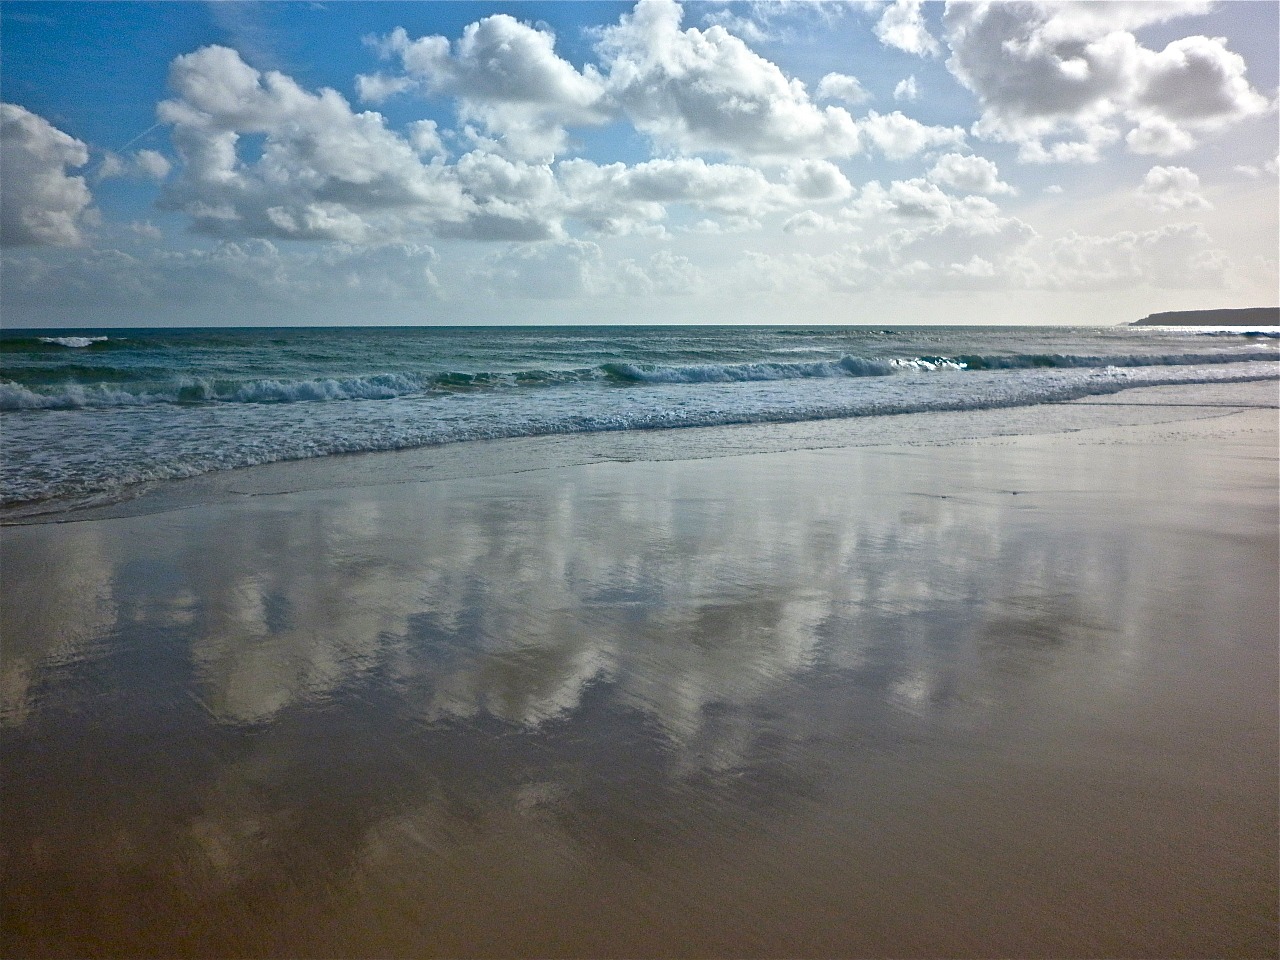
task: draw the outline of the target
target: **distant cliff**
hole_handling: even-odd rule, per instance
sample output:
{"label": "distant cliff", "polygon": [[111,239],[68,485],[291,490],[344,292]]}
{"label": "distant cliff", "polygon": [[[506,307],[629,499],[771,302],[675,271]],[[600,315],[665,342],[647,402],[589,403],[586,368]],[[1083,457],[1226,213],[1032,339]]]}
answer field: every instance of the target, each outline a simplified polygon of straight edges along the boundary
{"label": "distant cliff", "polygon": [[1174,311],[1155,313],[1135,322],[1131,325],[1184,325],[1207,326],[1280,326],[1280,307],[1257,307],[1251,308]]}

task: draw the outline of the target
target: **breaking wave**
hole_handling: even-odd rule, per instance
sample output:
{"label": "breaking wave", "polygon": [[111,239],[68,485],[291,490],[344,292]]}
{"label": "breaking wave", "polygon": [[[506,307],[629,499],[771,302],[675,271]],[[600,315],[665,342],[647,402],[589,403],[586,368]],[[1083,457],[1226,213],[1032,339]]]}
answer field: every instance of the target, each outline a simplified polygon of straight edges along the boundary
{"label": "breaking wave", "polygon": [[[10,380],[0,380],[0,411],[18,411],[207,404],[280,404],[365,400],[389,400],[408,396],[599,383],[619,387],[668,384],[717,384],[814,379],[885,377],[903,373],[948,373],[1049,368],[1168,367],[1221,364],[1276,359],[1275,350],[1261,344],[1257,352],[1151,355],[1096,355],[1038,354],[927,356],[903,358],[867,358],[845,355],[838,359],[804,362],[759,362],[735,364],[653,364],[611,362],[592,367],[439,373],[391,373],[345,378],[225,380],[184,377],[128,383],[71,383],[26,385]],[[93,376],[91,368],[77,368],[81,376]],[[57,338],[68,340],[93,340],[105,338]]]}
{"label": "breaking wave", "polygon": [[37,337],[39,342],[72,348],[85,348],[97,343],[107,342],[109,338],[105,336],[63,336],[61,337]]}
{"label": "breaking wave", "polygon": [[797,362],[763,362],[740,364],[648,365],[626,363],[609,363],[601,368],[610,378],[628,383],[670,384],[723,383],[814,378],[883,376],[892,374],[900,362],[891,360],[859,358],[847,355],[835,361]]}

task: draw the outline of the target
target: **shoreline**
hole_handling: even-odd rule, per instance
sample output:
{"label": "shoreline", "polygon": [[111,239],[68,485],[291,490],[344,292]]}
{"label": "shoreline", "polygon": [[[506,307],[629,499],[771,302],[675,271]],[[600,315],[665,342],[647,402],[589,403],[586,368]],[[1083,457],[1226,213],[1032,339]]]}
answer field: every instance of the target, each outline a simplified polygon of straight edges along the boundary
{"label": "shoreline", "polygon": [[587,432],[465,441],[388,451],[365,451],[267,463],[189,477],[144,482],[124,489],[79,497],[76,505],[50,507],[51,500],[15,504],[0,510],[0,528],[49,523],[68,523],[141,515],[232,501],[245,496],[279,495],[297,491],[488,476],[614,460],[697,459],[789,450],[881,446],[903,443],[939,443],[1001,435],[1034,435],[1149,423],[1151,416],[1118,412],[1126,406],[1146,406],[1172,411],[1182,408],[1280,408],[1276,379],[1206,384],[1142,386],[1060,402],[973,410],[935,411],[812,420],[661,429]]}

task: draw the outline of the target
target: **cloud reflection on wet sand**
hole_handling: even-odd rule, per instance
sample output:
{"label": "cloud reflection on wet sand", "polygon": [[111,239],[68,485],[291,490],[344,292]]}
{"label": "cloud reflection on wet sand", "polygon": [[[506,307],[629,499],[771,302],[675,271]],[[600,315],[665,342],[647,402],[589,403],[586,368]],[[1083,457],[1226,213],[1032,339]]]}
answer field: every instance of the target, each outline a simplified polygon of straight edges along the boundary
{"label": "cloud reflection on wet sand", "polygon": [[[1033,830],[1088,833],[1104,805],[1132,818],[1130,802],[1085,796],[1075,814],[1058,809],[1043,785],[1083,778],[1114,786],[1130,776],[1246,818],[1212,840],[1246,852],[1275,746],[1254,724],[1267,687],[1210,680],[1197,694],[1186,679],[1207,664],[1235,683],[1275,620],[1256,604],[1259,577],[1274,569],[1274,505],[1244,481],[1273,476],[1275,463],[1213,463],[1202,443],[1113,452],[1064,440],[585,467],[522,476],[274,497],[145,518],[11,530],[4,612],[4,703],[12,778],[7,787],[7,941],[30,946],[34,925],[72,916],[71,952],[119,952],[125,944],[181,952],[331,952],[376,943],[376,952],[499,952],[523,942],[534,952],[651,952],[682,942],[725,953],[774,953],[785,944],[907,945],[932,923],[883,913],[882,899],[946,894],[935,916],[951,916],[974,895],[935,875],[983,876],[983,854],[951,831],[1007,817],[1020,788],[1062,823]],[[1036,867],[1018,867],[1006,837],[986,877],[1076,869],[1077,889],[1040,924],[1061,936],[1121,873],[1070,865],[1079,853],[1046,845]],[[1265,848],[1244,857],[1242,893],[1168,888],[1155,912],[1187,895],[1246,910],[1219,924],[1250,944],[1268,918],[1253,888]],[[1213,830],[1132,824],[1136,863],[1163,868],[1170,853],[1204,853]],[[982,813],[927,799],[948,783],[963,797],[987,776],[1031,776]],[[1016,938],[1017,907],[980,942],[1040,949]],[[1246,570],[1211,596],[1194,590],[1209,568]],[[811,888],[820,879],[870,897],[841,906]],[[1204,784],[1253,766],[1229,803]],[[86,933],[86,917],[108,917],[141,896],[153,905]],[[735,938],[725,919],[772,902],[776,918],[753,914]],[[1120,914],[1098,920],[1102,945],[1122,943]],[[498,905],[528,925],[497,937],[492,926]],[[976,950],[973,918],[945,952]],[[1169,720],[1171,690],[1201,726]],[[1214,755],[1218,736],[1243,732],[1233,756]],[[52,883],[89,906],[41,899]],[[940,844],[942,863],[922,865],[922,852]]]}

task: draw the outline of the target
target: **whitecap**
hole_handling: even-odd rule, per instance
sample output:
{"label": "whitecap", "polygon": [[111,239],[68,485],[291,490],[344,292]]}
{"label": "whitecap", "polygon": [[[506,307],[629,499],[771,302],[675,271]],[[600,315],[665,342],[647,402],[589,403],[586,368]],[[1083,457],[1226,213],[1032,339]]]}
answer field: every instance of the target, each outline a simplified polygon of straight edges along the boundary
{"label": "whitecap", "polygon": [[95,336],[91,337],[79,336],[66,336],[64,337],[38,337],[40,342],[73,348],[83,348],[99,342],[108,341],[108,336]]}

